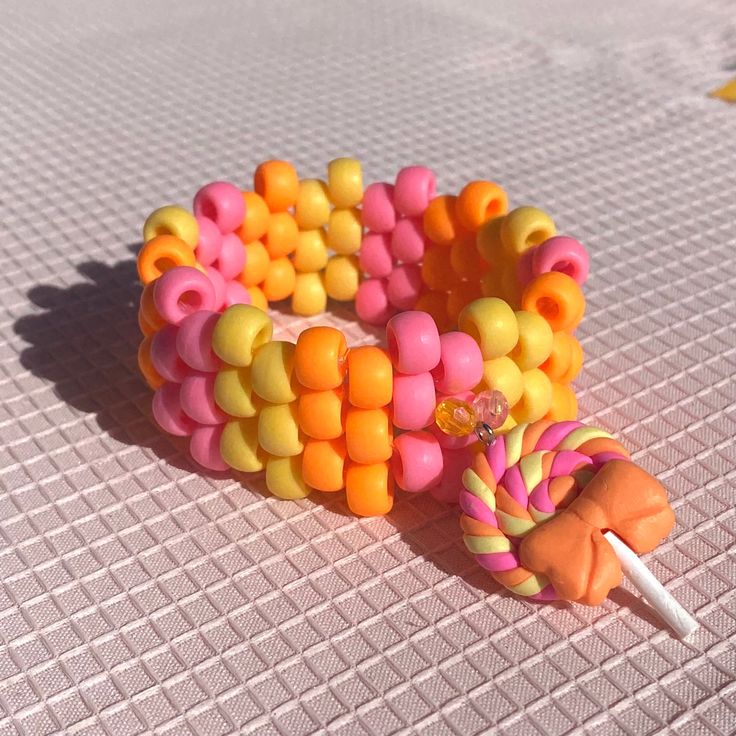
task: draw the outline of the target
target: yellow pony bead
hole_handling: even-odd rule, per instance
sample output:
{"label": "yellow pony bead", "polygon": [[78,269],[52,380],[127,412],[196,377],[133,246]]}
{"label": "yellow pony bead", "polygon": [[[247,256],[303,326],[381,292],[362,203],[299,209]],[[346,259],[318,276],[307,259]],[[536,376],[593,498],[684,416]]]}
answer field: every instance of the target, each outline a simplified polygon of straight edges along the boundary
{"label": "yellow pony bead", "polygon": [[483,376],[480,389],[485,390],[498,390],[505,396],[510,407],[517,403],[523,395],[524,387],[522,373],[517,364],[508,355],[484,361]]}
{"label": "yellow pony bead", "polygon": [[302,457],[270,457],[266,464],[266,484],[268,489],[273,495],[286,500],[295,500],[307,497],[312,490],[304,481],[302,475]]}
{"label": "yellow pony bead", "polygon": [[296,402],[285,404],[269,404],[262,407],[258,416],[258,443],[267,453],[281,457],[288,457],[300,454],[303,450],[303,445],[299,437],[298,415]]}
{"label": "yellow pony bead", "polygon": [[516,312],[519,334],[518,342],[509,355],[518,366],[522,372],[530,370],[539,366],[550,356],[553,344],[553,334],[548,322],[540,315],[522,310]]}
{"label": "yellow pony bead", "polygon": [[259,241],[254,241],[244,245],[246,255],[245,266],[239,277],[240,282],[247,287],[255,286],[261,283],[265,278],[268,271],[270,260],[270,256],[265,246]]}
{"label": "yellow pony bead", "polygon": [[521,255],[527,250],[542,243],[556,234],[556,227],[551,217],[540,209],[528,206],[523,206],[513,210],[504,217],[500,229],[500,236],[507,253],[513,257],[517,257]]}
{"label": "yellow pony bead", "polygon": [[472,336],[479,345],[484,360],[489,360],[506,355],[513,349],[519,338],[518,322],[515,313],[508,304],[500,299],[492,297],[485,297],[475,300],[466,306],[461,312],[458,318],[458,326],[460,330]]}
{"label": "yellow pony bead", "polygon": [[362,166],[358,160],[351,158],[339,158],[331,161],[328,165],[328,188],[330,198],[335,207],[342,208],[354,207],[362,201],[363,193]]}
{"label": "yellow pony bead", "polygon": [[550,409],[552,401],[552,385],[548,377],[538,367],[522,373],[523,383],[523,392],[521,397],[511,409],[511,413],[515,421],[519,424],[534,422],[544,417]]}
{"label": "yellow pony bead", "polygon": [[330,213],[327,231],[327,246],[339,254],[348,255],[356,253],[360,249],[362,236],[362,227],[360,211],[354,208],[346,209],[335,209]]}
{"label": "yellow pony bead", "polygon": [[241,368],[227,365],[221,367],[215,378],[214,389],[214,397],[217,404],[224,412],[235,417],[254,417],[258,410],[252,398],[251,372],[249,368]]}
{"label": "yellow pony bead", "polygon": [[509,414],[506,419],[504,423],[498,429],[493,431],[498,435],[507,433],[516,426],[517,426],[518,422]]}
{"label": "yellow pony bead", "polygon": [[338,301],[350,301],[354,300],[360,281],[360,268],[357,256],[345,255],[334,255],[329,260],[325,272],[325,284],[328,296]]}
{"label": "yellow pony bead", "polygon": [[259,472],[265,467],[267,456],[258,443],[258,420],[254,418],[231,420],[225,424],[220,441],[220,451],[224,461],[231,467],[237,470],[250,473]]}
{"label": "yellow pony bead", "polygon": [[270,317],[261,309],[252,305],[237,304],[230,307],[219,317],[213,333],[212,342],[212,347],[215,353],[226,363],[234,366],[243,367],[250,366],[255,352],[259,347],[269,341],[272,337],[273,327]]}
{"label": "yellow pony bead", "polygon": [[297,272],[314,272],[323,270],[327,264],[329,256],[327,248],[327,239],[323,227],[309,230],[303,230],[299,232],[297,244],[293,257],[293,263]]}
{"label": "yellow pony bead", "polygon": [[489,220],[482,225],[478,231],[476,237],[476,248],[481,257],[486,263],[491,264],[495,267],[505,256],[505,252],[501,238],[501,226],[505,217],[501,216]]}
{"label": "yellow pony bead", "polygon": [[288,403],[296,400],[297,395],[294,389],[292,380],[295,344],[287,341],[269,341],[256,350],[250,370],[252,390],[260,397],[266,401],[276,404]]}
{"label": "yellow pony bead", "polygon": [[300,229],[306,230],[318,228],[326,224],[329,219],[331,207],[327,187],[323,181],[316,179],[302,179],[299,184],[299,191],[295,208],[295,219]]}
{"label": "yellow pony bead", "polygon": [[573,390],[568,386],[556,382],[552,384],[552,400],[550,409],[545,418],[555,422],[566,421],[571,421],[577,419],[578,407],[577,399]]}
{"label": "yellow pony bead", "polygon": [[199,226],[194,216],[184,208],[174,205],[169,205],[154,210],[145,221],[143,231],[144,244],[158,235],[167,234],[174,235],[194,249],[199,241]]}
{"label": "yellow pony bead", "polygon": [[262,289],[257,286],[246,287],[251,299],[251,305],[267,313],[268,311],[268,301]]}
{"label": "yellow pony bead", "polygon": [[327,294],[322,273],[318,272],[296,273],[294,290],[291,297],[291,305],[293,313],[303,316],[312,316],[324,312],[327,305]]}

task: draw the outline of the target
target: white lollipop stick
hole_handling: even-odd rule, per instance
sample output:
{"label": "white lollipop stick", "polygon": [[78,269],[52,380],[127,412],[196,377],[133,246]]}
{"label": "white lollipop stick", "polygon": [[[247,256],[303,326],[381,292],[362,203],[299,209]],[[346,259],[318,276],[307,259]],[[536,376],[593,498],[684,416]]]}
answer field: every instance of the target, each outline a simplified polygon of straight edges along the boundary
{"label": "white lollipop stick", "polygon": [[610,543],[618,558],[624,573],[650,605],[671,628],[682,638],[686,637],[698,628],[698,623],[663,586],[635,553],[618,537],[613,532],[609,531],[604,534],[605,539]]}

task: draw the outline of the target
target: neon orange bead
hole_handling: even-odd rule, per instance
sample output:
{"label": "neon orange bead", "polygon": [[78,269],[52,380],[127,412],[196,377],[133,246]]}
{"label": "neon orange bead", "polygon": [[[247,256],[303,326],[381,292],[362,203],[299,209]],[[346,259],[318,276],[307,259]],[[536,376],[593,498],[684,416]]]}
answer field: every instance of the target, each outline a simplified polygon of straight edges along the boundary
{"label": "neon orange bead", "polygon": [[271,160],[262,163],[258,166],[254,175],[254,189],[265,201],[271,213],[285,211],[295,205],[299,191],[299,180],[295,168],[288,162],[276,160]]}
{"label": "neon orange bead", "polygon": [[263,244],[259,241],[255,241],[245,245],[246,257],[245,267],[239,277],[240,282],[247,287],[254,286],[262,282],[266,276],[270,262],[270,258],[268,252]]}
{"label": "neon orange bead", "polygon": [[560,377],[559,382],[565,384],[569,384],[577,377],[581,370],[584,360],[584,355],[582,347],[578,340],[574,336],[570,335],[570,362],[567,371]]}
{"label": "neon orange bead", "polygon": [[442,195],[432,200],[425,211],[423,217],[423,224],[425,235],[433,242],[439,245],[449,246],[465,233],[457,218],[456,207],[457,197],[450,195]]}
{"label": "neon orange bead", "polygon": [[581,321],[585,311],[585,300],[579,285],[569,276],[560,272],[553,271],[536,276],[527,286],[523,293],[521,300],[522,308],[528,311],[536,312],[549,322],[553,332],[574,330]]}
{"label": "neon orange bead", "polygon": [[161,317],[156,308],[153,298],[154,284],[149,282],[144,288],[141,295],[140,306],[140,312],[147,324],[155,331],[157,331],[162,328],[168,323]]}
{"label": "neon orange bead", "polygon": [[155,237],[148,241],[139,252],[137,260],[137,266],[139,277],[144,284],[148,284],[156,279],[166,271],[177,266],[187,266],[194,267],[196,263],[194,252],[186,243],[173,235],[163,234]]}
{"label": "neon orange bead", "polygon": [[576,377],[583,363],[583,351],[577,339],[567,332],[555,332],[553,336],[552,350],[548,358],[540,367],[554,383],[569,383]]}
{"label": "neon orange bead", "polygon": [[372,409],[362,409],[350,407],[347,412],[345,427],[346,444],[349,457],[355,462],[366,464],[383,462],[389,460],[392,454],[393,431],[389,413],[386,408]]}
{"label": "neon orange bead", "polygon": [[302,476],[306,484],[314,489],[326,492],[337,492],[345,487],[345,470],[346,450],[344,437],[330,440],[320,440],[310,439],[305,442],[302,460]]}
{"label": "neon orange bead", "polygon": [[152,336],[146,336],[139,345],[138,354],[138,366],[149,387],[156,390],[162,386],[165,382],[153,366],[151,359],[151,348]]}
{"label": "neon orange bead", "polygon": [[475,238],[469,237],[454,243],[450,248],[450,263],[453,270],[461,279],[478,279],[481,269],[481,259],[476,247]]}
{"label": "neon orange bead", "polygon": [[242,194],[245,205],[245,216],[242,224],[235,232],[239,236],[243,243],[247,244],[261,239],[265,234],[269,225],[270,211],[265,201],[258,193],[246,191]]}
{"label": "neon orange bead", "polygon": [[387,352],[375,346],[362,346],[350,350],[347,357],[348,367],[348,392],[350,404],[355,407],[367,409],[379,408],[387,405],[392,401],[393,385],[393,367]]}
{"label": "neon orange bead", "polygon": [[552,383],[552,401],[551,406],[545,418],[555,422],[576,420],[578,411],[578,403],[574,392],[569,386],[558,383]]}
{"label": "neon orange bead", "polygon": [[292,262],[286,257],[282,257],[270,261],[266,276],[261,287],[265,296],[268,301],[278,301],[287,298],[293,293],[296,279],[296,275]]}
{"label": "neon orange bead", "polygon": [[306,388],[321,391],[338,388],[343,383],[346,371],[347,363],[346,359],[347,345],[344,334],[336,328],[324,326],[316,326],[304,330],[297,339],[295,355],[294,368],[298,381]]}
{"label": "neon orange bead", "polygon": [[311,438],[322,440],[334,439],[344,434],[345,422],[344,392],[341,386],[340,388],[321,391],[303,391],[298,400],[299,424],[302,431]]}
{"label": "neon orange bead", "polygon": [[257,286],[246,287],[251,299],[251,304],[265,312],[268,312],[268,301],[262,289]]}
{"label": "neon orange bead", "polygon": [[453,326],[448,314],[448,295],[440,291],[428,291],[419,296],[414,308],[416,310],[426,312],[432,317],[435,322],[440,333],[447,332]]}
{"label": "neon orange bead", "polygon": [[458,283],[459,279],[452,268],[450,260],[451,249],[442,246],[434,245],[427,248],[425,252],[421,268],[422,279],[429,288],[436,291],[449,291]]}
{"label": "neon orange bead", "polygon": [[456,325],[460,314],[464,308],[471,302],[477,299],[481,298],[482,294],[479,282],[463,281],[454,288],[448,295],[446,309],[449,320]]}
{"label": "neon orange bead", "polygon": [[508,198],[506,192],[497,184],[486,181],[472,181],[465,186],[459,195],[456,206],[457,217],[462,227],[474,232],[478,230],[486,221],[506,214],[508,207]]}
{"label": "neon orange bead", "polygon": [[138,314],[138,325],[141,332],[143,333],[144,337],[151,336],[157,332],[150,324],[145,317],[142,310],[139,307]]}
{"label": "neon orange bead", "polygon": [[264,239],[264,244],[271,258],[274,259],[288,255],[296,249],[299,238],[299,229],[295,219],[289,212],[279,212],[270,215],[267,229]]}
{"label": "neon orange bead", "polygon": [[364,464],[348,463],[346,478],[346,499],[351,512],[361,516],[378,516],[388,513],[393,506],[394,494],[394,481],[387,462],[371,464]]}

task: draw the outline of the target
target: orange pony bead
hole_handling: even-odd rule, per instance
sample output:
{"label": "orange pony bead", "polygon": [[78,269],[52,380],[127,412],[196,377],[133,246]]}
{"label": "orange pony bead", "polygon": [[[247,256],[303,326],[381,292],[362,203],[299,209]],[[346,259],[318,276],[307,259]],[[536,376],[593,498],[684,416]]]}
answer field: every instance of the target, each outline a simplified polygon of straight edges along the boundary
{"label": "orange pony bead", "polygon": [[448,319],[455,325],[461,312],[465,306],[471,302],[482,297],[480,283],[476,281],[463,281],[452,290],[447,297],[446,308]]}
{"label": "orange pony bead", "polygon": [[266,277],[270,262],[269,254],[265,247],[260,241],[256,241],[248,243],[244,246],[246,254],[245,267],[238,278],[244,286],[249,287],[260,284]]}
{"label": "orange pony bead", "polygon": [[304,387],[318,391],[324,391],[337,388],[343,384],[347,366],[346,356],[347,352],[347,344],[344,334],[336,328],[325,326],[315,326],[305,330],[298,336],[294,357],[294,370],[298,380]]}
{"label": "orange pony bead", "polygon": [[391,361],[386,351],[375,346],[362,346],[350,350],[347,357],[348,365],[348,387],[350,404],[359,408],[370,409],[379,408],[387,405],[392,401],[393,387],[393,369]]}
{"label": "orange pony bead", "polygon": [[299,229],[295,219],[289,212],[279,212],[270,215],[264,239],[264,244],[271,258],[274,259],[289,255],[296,249],[299,239]]}
{"label": "orange pony bead", "polygon": [[243,222],[239,228],[235,231],[245,245],[263,237],[267,230],[269,222],[270,214],[269,209],[265,201],[260,195],[253,192],[245,191],[242,194],[245,205],[245,214]]}
{"label": "orange pony bead", "polygon": [[362,409],[351,407],[347,412],[345,427],[346,446],[349,457],[355,462],[365,464],[380,463],[389,460],[392,454],[393,432],[389,413],[386,408],[372,409]]}
{"label": "orange pony bead", "polygon": [[299,191],[299,180],[295,168],[288,162],[276,160],[272,160],[261,163],[257,168],[254,175],[254,188],[257,194],[262,197],[271,212],[284,212],[295,205]]}
{"label": "orange pony bead", "polygon": [[287,257],[282,257],[274,260],[270,261],[266,275],[261,287],[265,296],[268,301],[278,301],[287,298],[293,293],[296,279],[296,273],[292,263]]}
{"label": "orange pony bead", "polygon": [[457,217],[456,209],[457,197],[450,195],[443,195],[437,197],[430,202],[423,216],[423,225],[425,234],[431,241],[440,245],[448,246],[466,234]]}
{"label": "orange pony bead", "polygon": [[165,382],[154,367],[151,358],[151,348],[152,336],[146,336],[142,341],[139,346],[137,358],[139,368],[147,383],[151,389],[156,390],[162,386]]}
{"label": "orange pony bead", "polygon": [[345,487],[345,471],[346,449],[344,437],[328,440],[320,440],[310,439],[305,442],[302,460],[302,476],[305,483],[312,488],[325,492],[337,492]]}
{"label": "orange pony bead", "polygon": [[155,237],[148,241],[139,252],[137,260],[137,266],[139,277],[144,284],[148,284],[158,278],[166,271],[177,266],[186,266],[195,267],[196,261],[192,248],[174,235],[164,234]]}
{"label": "orange pony bead", "polygon": [[392,509],[394,497],[394,481],[387,462],[371,464],[363,464],[349,463],[346,475],[346,499],[351,512],[361,516],[377,516],[386,514]]}
{"label": "orange pony bead", "polygon": [[154,284],[150,282],[144,288],[141,296],[139,313],[147,325],[155,332],[166,326],[167,322],[160,315],[155,306],[153,298]]}
{"label": "orange pony bead", "polygon": [[344,434],[345,425],[344,394],[342,387],[339,388],[321,391],[305,390],[298,398],[298,415],[299,425],[302,431],[311,438],[322,440],[336,439]]}
{"label": "orange pony bead", "polygon": [[569,386],[558,383],[552,383],[552,402],[549,410],[544,418],[555,422],[576,420],[578,411],[578,403],[574,392]]}
{"label": "orange pony bead", "polygon": [[465,186],[459,195],[456,206],[457,218],[463,228],[476,232],[486,221],[506,214],[508,210],[508,198],[506,192],[496,183],[485,181],[472,181]]}
{"label": "orange pony bead", "polygon": [[421,269],[422,280],[431,289],[437,291],[450,291],[460,281],[452,268],[451,261],[451,249],[441,246],[435,245],[427,248],[424,254]]}
{"label": "orange pony bead", "polygon": [[141,309],[139,307],[138,314],[138,325],[140,330],[144,336],[151,336],[157,332],[150,324],[146,319]]}
{"label": "orange pony bead", "polygon": [[539,368],[553,381],[560,383],[570,383],[578,375],[583,363],[583,353],[581,345],[575,337],[566,332],[554,332],[553,337],[553,343],[551,352],[549,356]]}
{"label": "orange pony bead", "polygon": [[475,237],[471,237],[461,240],[452,244],[450,248],[450,263],[453,270],[461,279],[477,279],[481,271],[481,259],[476,247]]}
{"label": "orange pony bead", "polygon": [[427,291],[420,295],[414,307],[418,311],[427,312],[434,320],[440,333],[448,332],[453,326],[448,313],[449,311],[449,301],[447,293],[439,291]]}
{"label": "orange pony bead", "polygon": [[553,271],[536,276],[527,286],[522,294],[521,303],[522,309],[540,314],[543,318],[547,320],[554,332],[574,330],[581,321],[585,311],[585,300],[582,292],[576,281],[564,273]]}

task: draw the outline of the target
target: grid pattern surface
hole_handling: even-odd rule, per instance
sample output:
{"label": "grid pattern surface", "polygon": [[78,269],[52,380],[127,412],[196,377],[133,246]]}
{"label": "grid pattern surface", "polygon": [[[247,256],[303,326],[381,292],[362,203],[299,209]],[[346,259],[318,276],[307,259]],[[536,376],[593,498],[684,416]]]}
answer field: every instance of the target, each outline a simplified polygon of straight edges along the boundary
{"label": "grid pattern surface", "polygon": [[[0,614],[0,736],[259,733],[295,736],[324,731],[336,734],[545,734],[728,734],[736,732],[736,511],[736,336],[736,167],[736,110],[704,95],[735,72],[736,24],[731,0],[518,3],[434,1],[296,2],[3,2],[0,35]],[[153,426],[149,393],[137,376],[134,249],[147,211],[169,201],[188,204],[197,185],[217,177],[245,183],[259,160],[276,156],[293,160],[305,175],[322,175],[326,161],[340,154],[362,158],[368,181],[391,177],[402,164],[424,163],[438,170],[441,188],[452,192],[470,178],[490,177],[506,185],[513,203],[536,203],[590,247],[593,262],[583,340],[588,359],[578,385],[583,418],[615,432],[668,487],[678,520],[675,532],[646,561],[702,625],[686,644],[667,633],[625,585],[600,608],[531,604],[500,592],[463,550],[455,512],[427,498],[402,498],[388,519],[356,520],[338,498],[284,502],[268,497],[259,480],[202,474],[187,461],[182,445]],[[343,325],[354,343],[375,339],[343,309],[324,319]],[[296,336],[305,322],[277,313],[280,333]]]}

